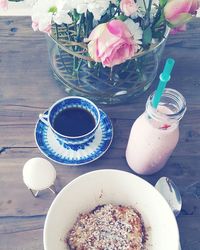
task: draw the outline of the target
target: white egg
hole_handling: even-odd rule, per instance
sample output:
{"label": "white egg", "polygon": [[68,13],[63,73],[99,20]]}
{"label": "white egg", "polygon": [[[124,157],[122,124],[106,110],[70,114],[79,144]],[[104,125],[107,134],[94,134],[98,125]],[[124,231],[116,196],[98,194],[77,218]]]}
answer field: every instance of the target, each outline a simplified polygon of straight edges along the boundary
{"label": "white egg", "polygon": [[56,178],[56,171],[52,164],[47,160],[46,159],[37,157],[38,158],[33,158],[27,161],[24,166],[23,171],[23,178],[24,182],[29,189],[35,190],[39,191],[48,188],[53,185]]}

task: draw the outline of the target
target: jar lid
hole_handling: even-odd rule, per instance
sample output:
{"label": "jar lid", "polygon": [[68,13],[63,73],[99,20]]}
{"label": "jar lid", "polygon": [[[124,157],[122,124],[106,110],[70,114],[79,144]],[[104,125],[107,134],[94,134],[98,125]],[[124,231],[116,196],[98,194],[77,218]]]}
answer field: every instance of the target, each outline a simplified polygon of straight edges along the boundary
{"label": "jar lid", "polygon": [[27,161],[24,166],[23,171],[23,178],[24,182],[29,189],[32,189],[38,191],[48,188],[53,185],[56,178],[56,171],[52,164],[47,160],[46,159],[37,157],[38,158],[33,158]]}

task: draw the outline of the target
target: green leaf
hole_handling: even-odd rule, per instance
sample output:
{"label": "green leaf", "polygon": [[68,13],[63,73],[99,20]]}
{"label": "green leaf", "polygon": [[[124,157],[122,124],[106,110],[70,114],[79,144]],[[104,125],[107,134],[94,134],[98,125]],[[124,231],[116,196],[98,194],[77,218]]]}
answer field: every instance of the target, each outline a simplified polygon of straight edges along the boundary
{"label": "green leaf", "polygon": [[57,11],[57,7],[55,6],[53,6],[49,8],[48,12],[51,13],[56,13]]}
{"label": "green leaf", "polygon": [[165,23],[165,18],[163,14],[162,13],[160,17],[154,25],[155,27],[156,28],[160,26],[164,23]]}
{"label": "green leaf", "polygon": [[72,18],[74,22],[78,22],[81,17],[81,14],[77,13],[76,9],[74,9],[72,13]]}
{"label": "green leaf", "polygon": [[109,21],[110,19],[110,17],[106,12],[101,18],[99,22],[97,23],[105,23]]}
{"label": "green leaf", "polygon": [[152,31],[150,27],[148,27],[144,30],[143,34],[143,38],[142,39],[144,48],[150,47],[148,46],[151,44],[152,38]]}
{"label": "green leaf", "polygon": [[120,6],[120,1],[122,0],[116,0],[116,6]]}
{"label": "green leaf", "polygon": [[163,7],[165,6],[168,1],[169,0],[159,0],[160,5]]}
{"label": "green leaf", "polygon": [[128,17],[124,15],[120,15],[115,18],[118,19],[122,21],[125,21]]}

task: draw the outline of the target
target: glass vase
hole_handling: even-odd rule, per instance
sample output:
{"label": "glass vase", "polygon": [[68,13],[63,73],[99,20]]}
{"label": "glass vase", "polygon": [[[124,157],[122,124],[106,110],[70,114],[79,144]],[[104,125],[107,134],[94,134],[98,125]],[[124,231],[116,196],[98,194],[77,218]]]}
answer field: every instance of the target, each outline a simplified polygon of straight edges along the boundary
{"label": "glass vase", "polygon": [[156,76],[162,52],[164,48],[168,34],[168,31],[167,33],[160,43],[151,48],[147,51],[143,52],[139,55],[119,65],[114,66],[113,68],[103,67],[100,63],[96,64],[86,60],[78,58],[70,53],[64,46],[50,36],[47,37],[48,50],[51,68],[55,77],[62,85],[65,91],[68,95],[76,95],[86,97],[99,104],[114,104],[127,103],[133,101],[138,96],[145,92],[150,86]]}

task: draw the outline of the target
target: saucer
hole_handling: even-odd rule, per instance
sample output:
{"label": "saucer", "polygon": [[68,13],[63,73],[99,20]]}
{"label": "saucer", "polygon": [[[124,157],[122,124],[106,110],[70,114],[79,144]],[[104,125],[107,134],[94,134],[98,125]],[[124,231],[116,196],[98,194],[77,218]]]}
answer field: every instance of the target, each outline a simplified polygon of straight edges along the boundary
{"label": "saucer", "polygon": [[[35,128],[35,141],[40,151],[48,158],[57,163],[65,165],[81,165],[89,163],[99,158],[107,151],[111,144],[113,137],[113,129],[111,121],[105,112],[99,109],[100,113],[100,123],[95,133],[94,140],[88,145],[83,148],[77,150],[73,150],[69,147],[63,147],[57,140],[53,134],[52,130],[40,120],[37,121]],[[48,113],[46,111],[44,114]]]}

